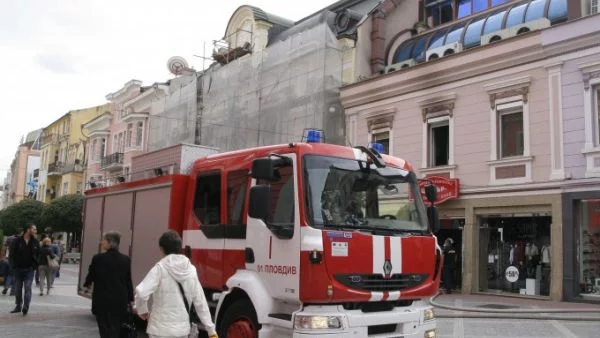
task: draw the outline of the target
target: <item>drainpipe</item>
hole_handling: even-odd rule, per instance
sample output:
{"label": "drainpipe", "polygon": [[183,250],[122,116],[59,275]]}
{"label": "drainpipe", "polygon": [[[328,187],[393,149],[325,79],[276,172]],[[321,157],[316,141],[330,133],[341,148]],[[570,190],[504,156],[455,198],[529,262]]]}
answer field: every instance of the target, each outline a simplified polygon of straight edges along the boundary
{"label": "drainpipe", "polygon": [[402,0],[385,0],[374,11],[371,15],[372,26],[370,40],[371,38],[371,57],[370,61],[372,74],[378,74],[384,70],[386,57],[385,53],[386,47],[385,35],[386,25],[386,16],[397,8]]}

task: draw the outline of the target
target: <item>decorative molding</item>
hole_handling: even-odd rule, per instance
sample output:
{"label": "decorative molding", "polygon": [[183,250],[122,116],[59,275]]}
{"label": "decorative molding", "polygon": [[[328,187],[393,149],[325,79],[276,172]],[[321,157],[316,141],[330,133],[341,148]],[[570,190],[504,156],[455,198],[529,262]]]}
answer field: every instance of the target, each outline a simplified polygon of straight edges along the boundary
{"label": "decorative molding", "polygon": [[440,115],[447,115],[445,114],[438,114],[442,112],[447,113],[448,117],[453,117],[453,110],[455,106],[455,101],[457,96],[454,92],[443,96],[438,96],[420,101],[417,102],[421,108],[422,114],[422,119],[425,124],[427,119],[431,115],[439,116]]}
{"label": "decorative molding", "polygon": [[490,106],[492,110],[496,109],[496,102],[497,100],[514,96],[522,96],[523,104],[528,102],[529,87],[531,83],[531,76],[525,76],[523,77],[515,78],[487,85],[484,85],[484,89],[488,92],[490,100]]}
{"label": "decorative molding", "polygon": [[584,86],[585,91],[589,91],[591,86],[590,81],[594,79],[600,78],[600,61],[592,61],[594,62],[589,62],[578,65],[578,69],[579,69],[583,76],[583,80]]}
{"label": "decorative molding", "polygon": [[374,111],[364,114],[363,115],[366,121],[369,132],[376,128],[374,127],[381,128],[392,128],[394,118],[396,113],[396,107],[392,107],[388,108]]}

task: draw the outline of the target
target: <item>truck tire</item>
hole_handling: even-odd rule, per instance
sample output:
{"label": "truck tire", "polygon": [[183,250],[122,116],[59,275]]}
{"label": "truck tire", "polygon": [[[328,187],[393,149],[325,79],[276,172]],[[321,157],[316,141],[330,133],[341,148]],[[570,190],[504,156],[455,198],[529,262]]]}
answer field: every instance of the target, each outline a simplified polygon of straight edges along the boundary
{"label": "truck tire", "polygon": [[258,329],[259,329],[257,317],[254,307],[250,301],[246,299],[242,299],[234,302],[233,304],[226,309],[222,318],[219,328],[219,338],[258,338]]}

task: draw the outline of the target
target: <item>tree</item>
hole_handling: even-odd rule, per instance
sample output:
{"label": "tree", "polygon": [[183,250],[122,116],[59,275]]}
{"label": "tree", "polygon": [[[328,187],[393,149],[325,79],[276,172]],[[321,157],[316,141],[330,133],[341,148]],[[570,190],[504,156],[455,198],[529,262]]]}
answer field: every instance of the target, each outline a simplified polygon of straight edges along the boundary
{"label": "tree", "polygon": [[11,235],[16,233],[17,229],[25,227],[30,221],[37,225],[39,224],[45,204],[42,202],[30,199],[25,199],[2,210],[0,217],[0,228],[3,230],[4,234]]}
{"label": "tree", "polygon": [[73,194],[75,195],[66,195],[55,199],[45,207],[41,216],[41,225],[45,228],[50,228],[55,232],[62,232],[60,231],[79,233],[82,229],[82,216],[83,196]]}

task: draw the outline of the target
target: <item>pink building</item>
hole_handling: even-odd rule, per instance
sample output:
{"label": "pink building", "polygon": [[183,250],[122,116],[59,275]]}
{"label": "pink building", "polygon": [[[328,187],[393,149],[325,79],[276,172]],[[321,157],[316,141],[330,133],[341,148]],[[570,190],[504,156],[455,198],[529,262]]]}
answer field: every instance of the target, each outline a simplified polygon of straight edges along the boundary
{"label": "pink building", "polygon": [[152,101],[165,93],[159,85],[143,87],[141,81],[131,80],[116,92],[110,93],[106,97],[110,104],[110,111],[96,117],[83,125],[84,131],[89,137],[88,144],[87,171],[86,177],[87,187],[106,186],[129,180],[132,157],[147,152],[148,126],[148,119]]}

